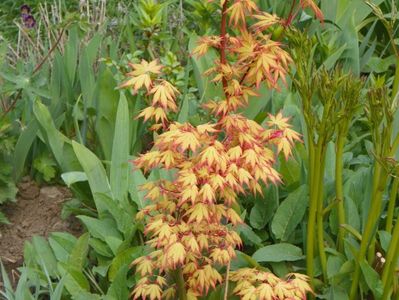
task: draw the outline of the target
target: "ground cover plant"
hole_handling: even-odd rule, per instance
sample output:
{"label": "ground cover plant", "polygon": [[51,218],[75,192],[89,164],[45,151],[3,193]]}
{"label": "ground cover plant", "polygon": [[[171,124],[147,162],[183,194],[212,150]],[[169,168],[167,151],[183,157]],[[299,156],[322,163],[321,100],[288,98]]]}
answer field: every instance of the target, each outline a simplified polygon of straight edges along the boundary
{"label": "ground cover plant", "polygon": [[[0,5],[0,17],[0,207],[6,212],[23,207],[13,204],[23,193],[23,184],[28,176],[39,185],[66,185],[71,192],[59,216],[81,224],[83,230],[51,232],[25,240],[23,263],[13,270],[1,254],[0,299],[383,299],[399,299],[399,211],[397,202],[399,137],[399,29],[398,0],[294,0],[290,1],[260,0],[199,0],[61,1],[3,1]],[[21,228],[10,219],[0,213],[0,250],[14,237],[1,235],[6,225]],[[35,196],[33,202],[47,203]]]}

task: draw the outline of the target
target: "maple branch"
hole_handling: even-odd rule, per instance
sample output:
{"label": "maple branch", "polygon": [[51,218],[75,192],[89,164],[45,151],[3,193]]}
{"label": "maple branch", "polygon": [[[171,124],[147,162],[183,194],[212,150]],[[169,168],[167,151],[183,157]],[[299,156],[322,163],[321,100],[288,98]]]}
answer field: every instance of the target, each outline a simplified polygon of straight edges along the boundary
{"label": "maple branch", "polygon": [[293,14],[294,13],[295,3],[296,5],[296,0],[293,0],[292,3],[289,14],[288,15],[288,16],[284,25],[286,26],[290,25],[293,19],[295,18],[296,14],[297,13]]}
{"label": "maple branch", "polygon": [[226,281],[224,295],[224,300],[227,300],[228,298],[229,283],[229,279],[230,271],[231,262],[229,260],[226,273]]}
{"label": "maple branch", "polygon": [[[227,63],[226,54],[226,34],[227,14],[228,0],[225,0],[225,1],[222,7],[222,14],[221,25],[220,36],[221,40],[220,53],[220,62],[222,65]],[[223,88],[225,95],[228,100],[229,96],[227,92],[227,87],[228,85],[227,80],[224,75],[222,79]]]}

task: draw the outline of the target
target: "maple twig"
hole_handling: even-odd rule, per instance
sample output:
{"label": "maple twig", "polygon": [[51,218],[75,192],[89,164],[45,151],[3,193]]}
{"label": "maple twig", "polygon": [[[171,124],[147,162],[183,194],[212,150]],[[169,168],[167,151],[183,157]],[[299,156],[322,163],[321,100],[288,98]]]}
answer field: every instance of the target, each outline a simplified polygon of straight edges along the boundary
{"label": "maple twig", "polygon": [[296,14],[293,14],[296,2],[296,0],[293,0],[292,3],[289,14],[288,15],[288,16],[284,25],[286,26],[290,25]]}
{"label": "maple twig", "polygon": [[228,298],[228,294],[229,282],[230,266],[230,262],[229,260],[227,267],[226,273],[226,277],[225,282],[226,280],[225,289],[224,296],[224,300],[227,300]]}
{"label": "maple twig", "polygon": [[[220,62],[222,65],[227,63],[226,54],[226,34],[227,14],[228,0],[225,0],[225,1],[222,7],[222,14],[221,25],[220,36],[221,40],[220,53]],[[226,98],[228,99],[227,87],[228,85],[227,80],[225,76],[223,76],[222,80],[223,88]]]}

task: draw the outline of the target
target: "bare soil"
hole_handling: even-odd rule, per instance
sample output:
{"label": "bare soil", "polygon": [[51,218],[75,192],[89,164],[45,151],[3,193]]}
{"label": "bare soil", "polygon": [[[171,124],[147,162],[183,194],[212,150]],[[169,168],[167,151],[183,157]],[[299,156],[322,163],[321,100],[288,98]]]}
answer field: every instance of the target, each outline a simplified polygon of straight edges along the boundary
{"label": "bare soil", "polygon": [[62,204],[71,197],[71,193],[67,188],[59,186],[46,186],[40,187],[33,181],[26,180],[18,185],[19,190],[16,202],[5,205],[2,210],[6,215],[11,223],[11,225],[0,225],[0,257],[6,269],[10,275],[11,279],[16,279],[16,269],[22,265],[23,261],[23,250],[25,241],[29,241],[34,235],[38,235],[46,237],[52,232],[58,231],[65,231],[77,236],[81,234],[82,229],[77,219],[71,217],[66,220],[61,219]]}

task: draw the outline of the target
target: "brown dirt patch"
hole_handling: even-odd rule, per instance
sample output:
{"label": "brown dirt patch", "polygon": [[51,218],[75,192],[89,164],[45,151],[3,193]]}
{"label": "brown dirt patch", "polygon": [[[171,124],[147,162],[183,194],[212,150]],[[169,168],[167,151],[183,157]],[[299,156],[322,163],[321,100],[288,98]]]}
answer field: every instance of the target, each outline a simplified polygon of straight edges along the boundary
{"label": "brown dirt patch", "polygon": [[5,205],[2,210],[6,215],[11,223],[11,225],[0,225],[0,257],[11,277],[14,277],[15,271],[23,262],[23,254],[24,242],[31,239],[33,235],[38,235],[46,237],[52,232],[59,231],[65,231],[78,236],[83,231],[77,219],[71,217],[66,220],[61,219],[62,204],[71,197],[71,193],[67,188],[59,186],[48,186],[38,187],[37,184],[31,181],[26,181],[19,184],[19,192],[16,202]]}

